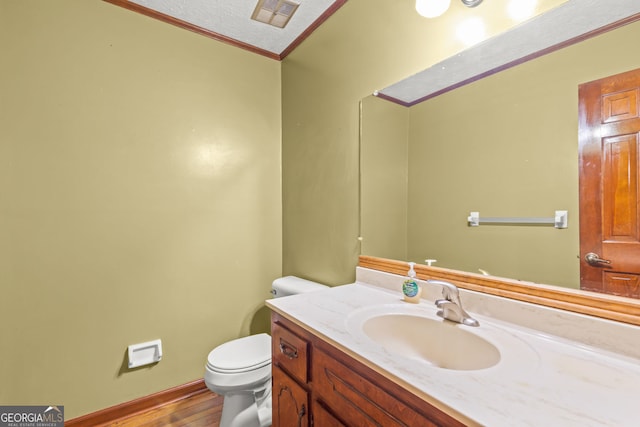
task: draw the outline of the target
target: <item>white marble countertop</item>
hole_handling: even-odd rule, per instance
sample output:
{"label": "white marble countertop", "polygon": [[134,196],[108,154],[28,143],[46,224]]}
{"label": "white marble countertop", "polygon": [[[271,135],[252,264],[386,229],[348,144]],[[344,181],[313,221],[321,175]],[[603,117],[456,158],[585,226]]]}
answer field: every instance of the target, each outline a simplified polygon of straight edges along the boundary
{"label": "white marble countertop", "polygon": [[[520,426],[571,427],[640,426],[640,360],[541,331],[474,312],[464,304],[466,299],[500,299],[502,305],[506,299],[461,290],[461,298],[466,310],[481,323],[479,328],[457,325],[497,346],[500,352],[500,362],[486,369],[461,371],[440,368],[426,362],[405,358],[389,352],[357,330],[362,314],[374,307],[386,305],[385,310],[402,312],[408,310],[422,316],[440,320],[432,301],[426,299],[417,305],[403,302],[400,292],[365,283],[358,282],[321,291],[270,300],[266,303],[271,309],[331,343],[430,403],[469,425],[516,427]],[[577,316],[570,327],[578,329],[583,316]],[[419,338],[421,330],[414,332]]]}

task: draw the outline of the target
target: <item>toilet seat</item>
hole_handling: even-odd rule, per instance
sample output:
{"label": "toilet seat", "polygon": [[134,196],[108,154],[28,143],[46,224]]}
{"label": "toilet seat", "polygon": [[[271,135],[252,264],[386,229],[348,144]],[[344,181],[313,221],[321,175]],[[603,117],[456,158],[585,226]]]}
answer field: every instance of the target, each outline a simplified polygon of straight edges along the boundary
{"label": "toilet seat", "polygon": [[220,345],[209,353],[205,371],[205,383],[209,389],[217,393],[234,393],[250,390],[254,392],[270,387],[271,373],[271,336],[263,333],[233,340]]}
{"label": "toilet seat", "polygon": [[207,360],[207,368],[215,372],[228,374],[241,373],[259,369],[271,364],[271,338],[268,334],[262,333],[241,338],[227,342],[217,347],[209,353]]}

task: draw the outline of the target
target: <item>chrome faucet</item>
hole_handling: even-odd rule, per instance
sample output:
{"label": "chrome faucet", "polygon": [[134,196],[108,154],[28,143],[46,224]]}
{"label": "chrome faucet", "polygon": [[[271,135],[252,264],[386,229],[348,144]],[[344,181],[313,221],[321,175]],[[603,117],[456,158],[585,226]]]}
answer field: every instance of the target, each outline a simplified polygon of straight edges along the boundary
{"label": "chrome faucet", "polygon": [[462,307],[458,288],[453,284],[448,282],[437,280],[428,280],[427,283],[441,285],[443,298],[435,301],[435,305],[439,308],[437,315],[448,320],[470,326],[479,326],[479,322],[468,314]]}

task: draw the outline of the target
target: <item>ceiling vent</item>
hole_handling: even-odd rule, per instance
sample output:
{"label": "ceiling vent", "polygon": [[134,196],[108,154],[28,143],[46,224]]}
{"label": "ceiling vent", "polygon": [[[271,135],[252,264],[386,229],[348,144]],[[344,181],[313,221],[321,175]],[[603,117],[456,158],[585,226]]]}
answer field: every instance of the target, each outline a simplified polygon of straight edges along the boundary
{"label": "ceiling vent", "polygon": [[280,28],[284,28],[299,6],[298,2],[291,0],[259,0],[251,18],[251,19],[271,25]]}

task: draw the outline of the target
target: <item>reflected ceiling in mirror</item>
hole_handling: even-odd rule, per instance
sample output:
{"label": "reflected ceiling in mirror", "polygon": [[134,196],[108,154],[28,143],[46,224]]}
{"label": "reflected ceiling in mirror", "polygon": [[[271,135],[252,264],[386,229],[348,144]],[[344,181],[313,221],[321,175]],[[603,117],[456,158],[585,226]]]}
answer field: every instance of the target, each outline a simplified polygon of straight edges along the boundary
{"label": "reflected ceiling in mirror", "polygon": [[406,106],[413,105],[473,81],[585,39],[610,30],[613,26],[617,26],[640,19],[640,2],[636,0],[572,0],[486,41],[466,50],[416,74],[377,92],[378,96]]}

